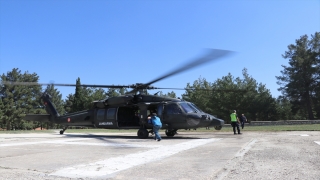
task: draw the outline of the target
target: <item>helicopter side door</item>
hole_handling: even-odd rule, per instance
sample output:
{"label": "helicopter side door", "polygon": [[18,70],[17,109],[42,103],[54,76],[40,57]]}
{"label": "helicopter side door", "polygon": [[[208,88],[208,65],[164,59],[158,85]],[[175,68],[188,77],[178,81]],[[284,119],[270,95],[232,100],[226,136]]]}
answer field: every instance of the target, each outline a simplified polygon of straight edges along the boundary
{"label": "helicopter side door", "polygon": [[116,116],[117,108],[110,108],[106,109],[97,109],[95,113],[95,127],[102,128],[110,129],[114,129],[117,128]]}
{"label": "helicopter side door", "polygon": [[168,129],[182,129],[186,128],[186,116],[183,112],[181,108],[178,104],[173,102],[173,103],[166,104],[164,107],[162,115],[162,119],[163,125],[167,126]]}
{"label": "helicopter side door", "polygon": [[158,104],[157,109],[157,114],[160,119],[164,118],[163,117],[164,104],[163,103],[159,103],[161,104]]}
{"label": "helicopter side door", "polygon": [[150,129],[154,128],[153,127],[153,125],[149,123],[148,118],[150,115],[151,117],[151,113],[157,113],[157,115],[161,120],[162,122],[163,112],[164,104],[162,103],[149,103],[145,104],[142,104],[138,107],[140,107],[141,123],[142,127]]}

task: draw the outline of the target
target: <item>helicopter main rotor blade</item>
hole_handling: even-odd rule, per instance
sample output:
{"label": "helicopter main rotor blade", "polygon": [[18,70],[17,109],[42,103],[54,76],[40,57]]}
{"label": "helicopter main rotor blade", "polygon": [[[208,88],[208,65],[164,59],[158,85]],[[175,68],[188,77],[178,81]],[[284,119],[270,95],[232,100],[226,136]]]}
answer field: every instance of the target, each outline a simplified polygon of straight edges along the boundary
{"label": "helicopter main rotor blade", "polygon": [[191,69],[209,62],[215,60],[217,60],[227,55],[232,53],[232,51],[215,49],[209,49],[207,53],[207,54],[202,57],[196,59],[192,61],[191,61],[185,65],[174,70],[164,75],[145,84],[143,84],[147,86],[164,79],[182,72]]}
{"label": "helicopter main rotor blade", "polygon": [[[177,74],[191,69],[209,62],[212,61],[220,59],[232,53],[232,51],[215,49],[209,49],[205,55],[190,62],[186,64],[181,67],[175,69],[170,72],[159,77],[149,82],[144,84],[142,83],[138,83],[130,85],[105,85],[85,84],[81,84],[78,86],[82,87],[104,88],[130,88],[134,89],[130,91],[125,94],[130,94],[135,93],[140,90],[147,89],[165,89],[184,90],[188,90],[184,88],[159,88],[151,86],[150,85],[154,83],[169,77]],[[70,84],[52,83],[48,83],[26,82],[16,82],[4,81],[0,81],[0,83],[10,85],[24,85],[29,86],[36,85],[40,85],[42,86],[47,85],[64,86],[75,87],[78,85],[74,84]]]}
{"label": "helicopter main rotor blade", "polygon": [[[47,85],[64,86],[75,87],[78,85],[74,84],[70,84],[52,83],[46,83],[28,82],[18,82],[2,81],[1,83],[9,85],[24,85],[29,86],[36,85],[40,85],[42,86]],[[137,86],[133,85],[100,85],[82,84],[78,86],[85,87],[90,87],[107,88],[134,88]]]}
{"label": "helicopter main rotor blade", "polygon": [[203,91],[218,92],[247,92],[251,90],[243,89],[207,89],[191,88],[153,88],[156,89],[164,89],[179,90],[194,91]]}
{"label": "helicopter main rotor blade", "polygon": [[[232,52],[233,51],[214,49],[209,49],[207,53],[204,56],[191,61],[183,66],[176,69],[149,82],[141,85],[135,89],[127,93],[134,93],[138,91],[138,89],[144,89],[148,87],[150,85],[154,83],[169,77],[177,74],[204,64],[214,60],[217,60],[221,58],[231,54]],[[176,88],[171,88],[174,89]]]}

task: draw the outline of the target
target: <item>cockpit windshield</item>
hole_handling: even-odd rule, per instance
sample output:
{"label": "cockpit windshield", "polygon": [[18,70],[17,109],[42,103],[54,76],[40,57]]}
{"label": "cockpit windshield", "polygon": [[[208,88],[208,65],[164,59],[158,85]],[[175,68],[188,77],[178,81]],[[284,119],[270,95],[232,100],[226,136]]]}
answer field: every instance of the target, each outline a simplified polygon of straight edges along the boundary
{"label": "cockpit windshield", "polygon": [[198,112],[204,112],[194,104],[192,103],[190,103],[192,107],[193,106]]}
{"label": "cockpit windshield", "polygon": [[193,113],[204,112],[192,103],[188,102],[181,102],[180,105],[186,113]]}

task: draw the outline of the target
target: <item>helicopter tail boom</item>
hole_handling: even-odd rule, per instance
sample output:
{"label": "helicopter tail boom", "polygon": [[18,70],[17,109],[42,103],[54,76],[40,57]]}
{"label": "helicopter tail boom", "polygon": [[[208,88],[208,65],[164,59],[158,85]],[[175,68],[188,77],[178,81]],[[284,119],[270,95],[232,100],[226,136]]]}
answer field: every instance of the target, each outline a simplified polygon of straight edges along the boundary
{"label": "helicopter tail boom", "polygon": [[47,122],[51,122],[50,119],[51,115],[47,114],[29,114],[25,116],[24,119],[25,120],[32,121]]}
{"label": "helicopter tail boom", "polygon": [[30,121],[48,122],[55,122],[55,119],[59,117],[61,117],[60,116],[55,107],[51,101],[51,97],[49,94],[45,93],[43,93],[41,97],[42,100],[44,104],[47,114],[28,114],[22,119]]}

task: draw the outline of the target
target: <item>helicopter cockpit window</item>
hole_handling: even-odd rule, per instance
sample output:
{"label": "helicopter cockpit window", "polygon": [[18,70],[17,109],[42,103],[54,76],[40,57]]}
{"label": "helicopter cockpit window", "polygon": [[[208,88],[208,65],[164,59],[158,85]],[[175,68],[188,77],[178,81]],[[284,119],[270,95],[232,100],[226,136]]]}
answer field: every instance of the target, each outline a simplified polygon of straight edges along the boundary
{"label": "helicopter cockpit window", "polygon": [[192,103],[190,103],[191,106],[199,112],[204,112],[194,104]]}
{"label": "helicopter cockpit window", "polygon": [[198,112],[196,108],[191,105],[190,103],[183,102],[179,104],[181,105],[181,106],[186,113],[194,113]]}
{"label": "helicopter cockpit window", "polygon": [[109,110],[108,108],[107,115],[107,119],[114,119],[116,110],[116,108],[110,108]]}
{"label": "helicopter cockpit window", "polygon": [[166,114],[181,114],[181,110],[178,106],[177,104],[169,104],[167,105],[166,106]]}
{"label": "helicopter cockpit window", "polygon": [[97,112],[97,120],[101,120],[99,121],[104,120],[105,110],[106,109],[99,109]]}

